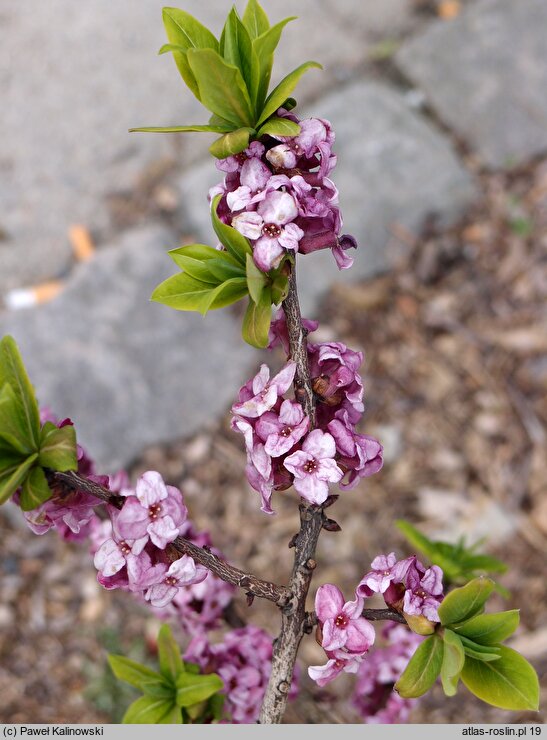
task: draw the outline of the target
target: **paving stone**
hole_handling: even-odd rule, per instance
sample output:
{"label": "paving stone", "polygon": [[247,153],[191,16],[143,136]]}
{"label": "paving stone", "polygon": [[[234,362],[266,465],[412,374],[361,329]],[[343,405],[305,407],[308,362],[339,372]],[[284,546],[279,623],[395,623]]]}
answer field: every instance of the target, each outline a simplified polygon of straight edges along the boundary
{"label": "paving stone", "polygon": [[152,288],[174,271],[165,250],[174,244],[173,236],[162,227],[150,226],[128,232],[116,243],[107,247],[91,262],[78,267],[66,291],[51,303],[37,308],[0,315],[0,335],[11,333],[18,343],[42,404],[50,406],[58,415],[72,417],[79,432],[79,438],[105,471],[113,471],[131,460],[147,445],[190,435],[225,412],[256,359],[256,353],[241,342],[239,324],[226,309],[206,318],[173,310],[148,301]]}
{"label": "paving stone", "polygon": [[[478,194],[473,182],[456,157],[448,139],[423,117],[408,106],[402,94],[388,86],[371,82],[356,82],[320,100],[307,114],[327,118],[333,123],[337,137],[338,165],[332,176],[339,189],[345,231],[356,236],[360,244],[353,269],[339,273],[330,252],[317,253],[303,261],[299,281],[301,285],[304,311],[310,313],[315,310],[317,300],[334,281],[353,281],[385,270],[399,253],[400,244],[393,234],[393,227],[397,224],[417,236],[426,219],[434,218],[441,227],[455,222]],[[213,244],[215,240],[205,195],[209,187],[223,178],[211,162],[206,162],[186,172],[179,180],[178,185],[183,212],[180,218],[193,232],[195,238]]]}
{"label": "paving stone", "polygon": [[547,31],[547,3],[543,0],[482,0],[473,4],[452,22],[436,22],[423,34],[407,42],[397,55],[396,60],[402,72],[424,90],[439,116],[474,148],[484,163],[492,168],[518,165],[547,150],[547,73],[546,35]]}

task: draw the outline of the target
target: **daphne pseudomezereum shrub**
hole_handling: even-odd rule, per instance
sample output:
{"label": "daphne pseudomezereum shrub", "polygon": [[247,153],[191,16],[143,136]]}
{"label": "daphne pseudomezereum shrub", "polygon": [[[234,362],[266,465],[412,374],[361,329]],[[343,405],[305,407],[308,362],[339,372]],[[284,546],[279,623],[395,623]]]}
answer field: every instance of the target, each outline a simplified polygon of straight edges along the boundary
{"label": "daphne pseudomezereum shrub", "polygon": [[[411,544],[432,563],[424,566],[415,554],[398,561],[394,553],[376,555],[348,602],[337,585],[325,582],[316,591],[314,612],[306,611],[319,534],[342,529],[326,512],[342,495],[382,468],[382,445],[361,430],[363,413],[362,353],[338,341],[308,342],[318,323],[300,316],[295,265],[304,270],[316,251],[330,249],[338,269],[350,269],[358,242],[343,231],[338,192],[332,176],[336,163],[334,127],[326,119],[298,117],[292,92],[302,75],[319,64],[304,62],[269,90],[274,51],[289,17],[273,26],[256,0],[249,1],[242,17],[232,8],[219,38],[182,9],[165,8],[162,14],[169,42],[160,51],[172,54],[185,84],[210,113],[208,124],[134,129],[168,133],[199,131],[220,135],[209,148],[224,179],[208,193],[215,244],[188,244],[169,252],[179,270],[155,289],[152,299],[178,310],[206,313],[245,300],[242,337],[251,346],[283,352],[282,368],[274,372],[265,364],[241,387],[232,407],[231,428],[243,436],[247,457],[246,478],[259,495],[262,511],[272,515],[277,497],[293,488],[301,526],[288,545],[294,549],[294,566],[286,585],[266,580],[230,564],[214,546],[211,534],[195,529],[182,493],[155,471],[147,471],[132,485],[125,471],[103,476],[77,442],[73,424],[40,410],[13,338],[0,341],[0,503],[10,499],[21,508],[31,530],[39,536],[54,528],[64,540],[88,540],[99,583],[106,589],[121,589],[186,634],[184,657],[168,626],[161,627],[157,642],[160,672],[120,656],[109,656],[114,674],[143,693],[126,711],[126,723],[280,723],[288,699],[297,695],[300,676],[296,661],[301,638],[314,631],[326,662],[308,667],[307,676],[323,689],[343,672],[357,674],[351,704],[365,722],[406,722],[412,702],[427,692],[439,676],[446,696],[455,695],[460,679],[478,698],[505,709],[536,709],[539,685],[534,670],[518,653],[502,644],[518,627],[517,610],[486,614],[483,609],[496,584],[484,574],[501,572],[503,565],[464,546],[433,542],[406,523],[397,523]],[[244,590],[249,608],[255,598],[267,599],[279,608],[283,621],[277,638],[249,623],[234,600],[238,588]],[[377,640],[375,621],[388,621]]]}

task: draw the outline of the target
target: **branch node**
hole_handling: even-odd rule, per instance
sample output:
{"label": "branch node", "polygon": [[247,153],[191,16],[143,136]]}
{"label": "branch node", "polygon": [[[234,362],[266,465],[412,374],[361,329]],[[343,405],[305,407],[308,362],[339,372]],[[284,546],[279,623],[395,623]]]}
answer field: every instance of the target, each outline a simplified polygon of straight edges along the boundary
{"label": "branch node", "polygon": [[305,568],[310,571],[314,571],[317,566],[317,562],[312,558],[310,558],[306,561],[305,566]]}

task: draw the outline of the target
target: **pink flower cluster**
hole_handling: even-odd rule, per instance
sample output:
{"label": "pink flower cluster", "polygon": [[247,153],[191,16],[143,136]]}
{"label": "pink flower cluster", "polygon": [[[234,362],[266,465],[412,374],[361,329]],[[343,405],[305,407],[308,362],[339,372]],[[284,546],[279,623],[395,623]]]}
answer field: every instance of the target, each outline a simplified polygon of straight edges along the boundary
{"label": "pink flower cluster", "polygon": [[112,527],[111,536],[102,543],[95,553],[94,564],[98,571],[98,580],[107,589],[123,588],[141,594],[154,607],[164,607],[173,600],[182,586],[199,583],[207,577],[208,571],[187,555],[171,562],[164,549],[183,531],[187,515],[181,492],[172,486],[166,486],[158,472],[148,471],[139,478],[135,490],[123,489],[120,494],[126,499],[121,510],[108,506]]}
{"label": "pink flower cluster", "polygon": [[336,163],[336,156],[331,152],[335,136],[329,121],[313,118],[300,121],[292,114],[280,109],[277,114],[300,124],[301,132],[295,137],[275,136],[269,137],[265,144],[255,141],[243,152],[217,162],[217,167],[226,173],[224,182],[210,189],[210,199],[221,194],[217,212],[220,218],[251,240],[256,266],[265,273],[277,267],[287,252],[304,254],[330,247],[340,270],[351,267],[353,260],[346,251],[357,246],[354,238],[348,235],[340,235],[342,220],[338,204],[338,191],[329,176]]}
{"label": "pink flower cluster", "polygon": [[[184,655],[184,659],[198,664],[204,673],[216,672],[224,680],[225,706],[233,724],[251,724],[257,721],[271,669],[272,649],[272,636],[258,627],[250,625],[227,633],[222,643],[211,645],[204,635],[196,636],[190,643]],[[297,692],[297,685],[294,679],[289,697],[293,699]]]}
{"label": "pink flower cluster", "polygon": [[371,570],[363,577],[356,590],[356,595],[360,597],[367,597],[375,593],[383,594],[386,604],[396,609],[408,617],[425,617],[429,622],[436,623],[440,621],[437,610],[443,598],[443,572],[439,566],[434,565],[426,569],[416,556],[412,556],[398,562],[394,553],[377,556],[371,563]]}
{"label": "pink flower cluster", "polygon": [[[294,379],[297,365],[291,360],[271,379],[268,367],[264,364],[257,375],[240,389],[238,399],[232,408],[232,428],[244,435],[247,453],[246,475],[251,486],[261,494],[263,512],[272,513],[271,498],[273,490],[284,490],[293,485],[301,497],[313,504],[321,504],[328,498],[329,483],[339,483],[342,489],[353,488],[361,478],[377,472],[382,467],[382,447],[374,438],[356,432],[356,425],[364,411],[362,382],[358,371],[363,360],[362,353],[351,350],[341,343],[324,343],[308,345],[310,369],[317,400],[317,427],[309,431],[309,420],[298,402],[284,398]],[[270,330],[270,348],[280,344],[288,352],[288,338],[284,313],[280,308]],[[310,331],[316,328],[317,323],[304,320],[304,326]]]}
{"label": "pink flower cluster", "polygon": [[318,589],[315,601],[315,608],[318,621],[317,640],[324,649],[328,659],[324,666],[309,666],[308,675],[322,687],[338,676],[341,672],[356,673],[365,655],[373,644],[375,639],[375,631],[371,624],[362,616],[363,606],[363,599],[359,597],[350,602],[345,602],[342,592],[335,585],[325,584]]}
{"label": "pink flower cluster", "polygon": [[404,699],[392,689],[394,685],[402,673],[423,638],[409,630],[406,626],[390,623],[382,631],[384,645],[375,649],[366,660],[359,665],[356,684],[351,701],[365,723],[376,724],[397,724],[406,722],[412,707],[417,703],[417,699]]}

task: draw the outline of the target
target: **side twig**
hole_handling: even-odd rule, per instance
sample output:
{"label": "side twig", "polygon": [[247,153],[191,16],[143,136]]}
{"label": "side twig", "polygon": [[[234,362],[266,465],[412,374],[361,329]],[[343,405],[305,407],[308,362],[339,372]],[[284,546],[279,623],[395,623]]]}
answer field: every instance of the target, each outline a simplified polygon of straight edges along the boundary
{"label": "side twig", "polygon": [[[238,587],[243,588],[248,595],[268,599],[283,608],[289,601],[291,596],[290,590],[283,586],[261,579],[254,575],[243,571],[231,565],[207,549],[196,545],[184,537],[177,537],[169,547],[180,556],[186,554],[204,566],[211,572],[222,580]],[[59,472],[50,473],[54,481],[62,487],[87,493],[119,509],[123,506],[123,498],[114,494],[104,487],[74,472],[70,471],[65,473]]]}

